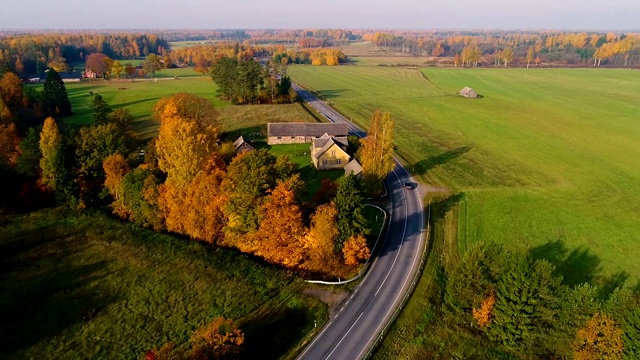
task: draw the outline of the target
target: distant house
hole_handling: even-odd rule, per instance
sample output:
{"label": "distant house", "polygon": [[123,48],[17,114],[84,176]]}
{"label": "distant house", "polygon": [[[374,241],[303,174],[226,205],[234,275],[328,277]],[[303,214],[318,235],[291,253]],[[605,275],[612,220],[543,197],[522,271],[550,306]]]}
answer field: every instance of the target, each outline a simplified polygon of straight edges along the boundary
{"label": "distant house", "polygon": [[344,168],[345,174],[345,176],[352,175],[356,176],[357,177],[361,177],[362,171],[363,170],[361,164],[356,160],[354,159],[348,163]]}
{"label": "distant house", "polygon": [[312,160],[316,169],[321,170],[338,169],[343,168],[348,164],[350,157],[346,150],[347,146],[347,136],[335,137],[331,137],[328,133],[324,133],[321,137],[312,139],[311,154]]}
{"label": "distant house", "polygon": [[304,143],[311,143],[314,138],[318,138],[326,134],[332,137],[342,137],[346,138],[348,135],[348,129],[346,124],[338,123],[267,123],[268,145],[281,144]]}
{"label": "distant house", "polygon": [[94,71],[90,69],[86,69],[82,76],[83,78],[94,79],[97,77],[97,73]]}
{"label": "distant house", "polygon": [[465,87],[458,93],[462,96],[466,98],[478,98],[478,93],[474,90],[473,89],[468,87]]}
{"label": "distant house", "polygon": [[60,72],[59,74],[63,82],[80,82],[83,75],[79,72]]}
{"label": "distant house", "polygon": [[244,139],[242,135],[241,134],[234,142],[235,152],[238,154],[246,152],[255,150],[255,148],[250,144],[246,141]]}

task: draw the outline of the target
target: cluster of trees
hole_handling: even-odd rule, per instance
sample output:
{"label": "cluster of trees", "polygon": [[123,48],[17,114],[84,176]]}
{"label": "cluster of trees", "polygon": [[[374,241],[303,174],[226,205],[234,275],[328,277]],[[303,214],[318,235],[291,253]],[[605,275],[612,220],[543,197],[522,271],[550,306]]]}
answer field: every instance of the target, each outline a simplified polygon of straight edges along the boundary
{"label": "cluster of trees", "polygon": [[288,64],[308,64],[318,66],[322,65],[333,66],[348,62],[346,55],[337,49],[331,48],[319,48],[317,49],[305,49],[299,50],[287,49],[289,50],[282,49],[279,51],[273,53],[272,58],[275,63]]}
{"label": "cluster of trees", "polygon": [[[292,163],[285,157],[276,158],[264,149],[236,155],[231,144],[219,144],[217,114],[206,99],[183,93],[160,100],[153,114],[161,123],[158,137],[146,148],[144,164],[127,149],[124,134],[107,133],[114,125],[114,120],[82,130],[78,143],[76,151],[79,167],[76,171],[82,180],[76,184],[83,190],[102,180],[112,200],[110,205],[115,215],[146,227],[183,234],[197,240],[217,245],[233,247],[287,268],[333,277],[343,276],[350,271],[348,267],[367,259],[370,253],[365,237],[368,233],[367,222],[363,214],[365,196],[358,180],[351,175],[338,184],[327,180],[312,200],[303,200],[305,186]],[[113,144],[104,139],[119,139]],[[91,136],[103,132],[105,136]],[[86,194],[81,200],[86,204]]]}
{"label": "cluster of trees", "polygon": [[48,68],[52,67],[59,71],[66,71],[72,64],[85,62],[86,57],[94,53],[101,53],[113,59],[132,59],[146,56],[152,53],[163,54],[169,50],[169,45],[167,41],[155,34],[115,33],[111,34],[84,32],[80,33],[48,33],[9,35],[0,39],[0,64],[5,63],[15,72],[19,75],[32,74],[41,74]]}
{"label": "cluster of trees", "polygon": [[558,358],[595,359],[635,359],[640,357],[640,296],[629,288],[617,288],[605,296],[601,290],[587,283],[571,286],[564,284],[562,278],[550,262],[519,253],[509,253],[498,244],[479,244],[470,250],[455,266],[441,268],[440,285],[440,294],[434,294],[430,300],[437,305],[437,315],[450,331],[475,337],[474,343],[487,344],[503,354],[525,359]]}
{"label": "cluster of trees", "polygon": [[260,44],[265,44],[282,43],[293,44],[297,43],[303,47],[316,47],[312,44],[316,44],[322,40],[324,46],[333,46],[343,44],[347,44],[361,38],[354,31],[341,29],[280,29],[278,30],[249,30],[245,32],[249,34],[251,43]]}
{"label": "cluster of trees", "polygon": [[428,56],[453,58],[454,65],[474,66],[483,65],[506,66],[513,61],[523,65],[529,65],[534,59],[536,64],[587,65],[592,61],[596,67],[604,62],[611,66],[628,66],[640,62],[640,34],[541,32],[452,32],[398,31],[396,32],[380,32],[363,34],[363,39],[374,42],[377,46],[393,47],[405,52]]}
{"label": "cluster of trees", "polygon": [[274,66],[269,62],[262,66],[252,58],[239,60],[235,57],[222,57],[213,64],[211,68],[211,77],[218,85],[221,96],[226,100],[236,104],[275,103],[294,102],[296,99],[296,94],[292,87],[290,78],[284,74],[284,68],[281,66]]}

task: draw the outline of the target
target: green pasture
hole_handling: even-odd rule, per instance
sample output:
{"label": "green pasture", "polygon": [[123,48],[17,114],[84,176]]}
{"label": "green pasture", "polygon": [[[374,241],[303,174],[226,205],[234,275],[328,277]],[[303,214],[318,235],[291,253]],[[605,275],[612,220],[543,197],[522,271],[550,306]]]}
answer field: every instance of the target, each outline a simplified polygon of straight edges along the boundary
{"label": "green pasture", "polygon": [[[367,66],[314,67],[292,66],[287,70],[295,81],[316,91],[340,111],[365,127],[373,111],[379,109],[391,112],[396,122],[397,151],[413,172],[423,177],[427,186],[448,189],[459,196],[458,243],[461,250],[477,241],[498,241],[517,251],[529,251],[553,260],[570,284],[588,281],[605,284],[626,282],[633,285],[640,277],[640,204],[640,72],[629,70],[592,69],[410,69],[397,67]],[[473,87],[482,95],[482,99],[465,99],[455,94],[465,86]]]}
{"label": "green pasture", "polygon": [[93,95],[100,94],[113,109],[124,107],[130,111],[134,118],[133,127],[142,139],[148,139],[157,135],[159,124],[152,117],[154,106],[160,98],[181,92],[189,92],[208,99],[219,109],[223,132],[229,132],[229,138],[242,134],[258,131],[266,131],[266,123],[270,121],[316,121],[300,104],[241,106],[232,106],[227,102],[220,100],[217,94],[218,87],[209,76],[203,76],[194,72],[191,68],[179,68],[177,69],[165,69],[157,73],[159,80],[147,79],[116,79],[106,82],[101,79],[66,84],[74,115],[64,119],[65,123],[75,126],[90,124],[92,115],[91,100]]}
{"label": "green pasture", "polygon": [[43,210],[30,214],[2,218],[0,229],[0,313],[3,319],[0,329],[0,358],[8,359],[143,359],[146,351],[172,341],[178,349],[186,347],[193,331],[219,315],[234,319],[245,333],[244,358],[292,358],[291,352],[303,338],[327,317],[326,307],[318,301],[301,294],[304,283],[289,273],[264,264],[231,250],[215,248],[184,238],[152,232],[98,213],[85,212],[71,214],[56,210]]}

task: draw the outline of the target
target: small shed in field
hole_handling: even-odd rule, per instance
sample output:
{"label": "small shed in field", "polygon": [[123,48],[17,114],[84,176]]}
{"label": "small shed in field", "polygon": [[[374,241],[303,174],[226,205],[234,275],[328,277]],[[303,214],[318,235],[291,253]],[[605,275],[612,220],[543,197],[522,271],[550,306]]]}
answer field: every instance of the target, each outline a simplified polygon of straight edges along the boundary
{"label": "small shed in field", "polygon": [[466,98],[478,98],[478,94],[474,89],[467,87],[465,87],[458,93],[462,96]]}
{"label": "small shed in field", "polygon": [[236,153],[242,153],[255,150],[255,148],[245,140],[243,136],[241,135],[233,142],[235,149]]}

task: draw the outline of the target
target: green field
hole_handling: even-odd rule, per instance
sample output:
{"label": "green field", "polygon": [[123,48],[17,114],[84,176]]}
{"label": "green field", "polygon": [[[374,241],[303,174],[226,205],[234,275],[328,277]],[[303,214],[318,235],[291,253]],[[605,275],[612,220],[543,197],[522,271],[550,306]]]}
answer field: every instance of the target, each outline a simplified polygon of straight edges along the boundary
{"label": "green field", "polygon": [[230,250],[212,248],[188,239],[157,233],[124,223],[99,213],[71,214],[56,210],[43,210],[27,215],[1,218],[0,237],[0,310],[3,320],[0,330],[0,357],[7,359],[136,359],[144,357],[144,352],[172,341],[180,348],[188,347],[188,339],[194,330],[220,315],[236,320],[246,336],[244,355],[249,359],[290,357],[296,346],[313,328],[314,321],[321,325],[327,315],[326,307],[319,302],[301,294],[304,283],[289,273],[259,263],[246,256]]}
{"label": "green field", "polygon": [[[390,111],[396,121],[397,151],[409,165],[409,169],[422,176],[429,186],[446,188],[460,194],[458,240],[461,250],[478,241],[498,241],[515,250],[531,251],[551,259],[562,269],[568,283],[622,281],[633,284],[640,279],[640,234],[640,145],[639,100],[640,72],[630,70],[584,69],[416,69],[374,66],[309,67],[300,66],[287,69],[293,80],[316,91],[339,110],[365,127],[374,109]],[[474,87],[484,98],[477,100],[465,99],[454,95],[464,86]]]}
{"label": "green field", "polygon": [[[105,101],[114,109],[122,107],[128,108],[134,118],[133,127],[142,139],[148,139],[157,135],[159,123],[152,119],[153,108],[160,98],[180,92],[188,92],[209,99],[219,111],[222,122],[222,131],[229,133],[229,138],[242,134],[246,134],[260,130],[268,121],[316,121],[313,117],[298,104],[281,105],[233,106],[219,99],[216,92],[218,88],[208,75],[204,77],[194,72],[189,67],[179,69],[166,69],[158,72],[159,81],[137,79],[133,81],[124,79],[120,80],[114,79],[109,82],[98,80],[66,84],[74,115],[63,120],[67,123],[73,125],[85,125],[91,123],[92,110],[90,106],[91,96],[90,92],[102,95]],[[161,76],[170,79],[162,80]],[[177,76],[177,80],[172,79]]]}

